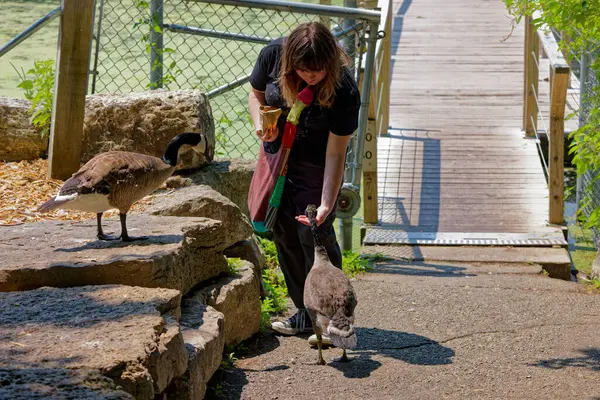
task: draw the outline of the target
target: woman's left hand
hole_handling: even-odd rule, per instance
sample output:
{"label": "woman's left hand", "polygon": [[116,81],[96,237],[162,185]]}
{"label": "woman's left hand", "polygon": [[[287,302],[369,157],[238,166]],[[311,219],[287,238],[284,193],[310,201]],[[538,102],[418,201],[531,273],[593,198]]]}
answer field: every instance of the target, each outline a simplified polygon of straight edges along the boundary
{"label": "woman's left hand", "polygon": [[[321,225],[324,222],[331,212],[331,208],[322,205],[317,208],[316,222],[317,226]],[[300,215],[295,217],[297,221],[305,225],[310,226],[310,223],[307,216],[305,215]]]}

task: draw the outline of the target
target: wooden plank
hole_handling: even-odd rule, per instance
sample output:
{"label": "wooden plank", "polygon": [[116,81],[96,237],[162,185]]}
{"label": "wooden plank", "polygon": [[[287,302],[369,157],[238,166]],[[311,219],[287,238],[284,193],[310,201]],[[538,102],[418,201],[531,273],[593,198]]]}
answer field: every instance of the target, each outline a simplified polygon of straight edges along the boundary
{"label": "wooden plank", "polygon": [[87,90],[89,57],[92,34],[92,20],[94,0],[63,0],[62,5],[63,9],[60,22],[57,59],[49,150],[49,166],[48,173],[51,178],[65,180],[80,168],[85,106],[85,98]]}

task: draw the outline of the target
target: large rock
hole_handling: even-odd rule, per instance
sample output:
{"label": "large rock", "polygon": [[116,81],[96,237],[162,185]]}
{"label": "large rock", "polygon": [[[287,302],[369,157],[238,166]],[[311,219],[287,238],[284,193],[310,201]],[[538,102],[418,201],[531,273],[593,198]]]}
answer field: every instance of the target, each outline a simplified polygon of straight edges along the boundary
{"label": "large rock", "polygon": [[260,330],[261,312],[259,277],[250,263],[243,261],[241,267],[235,274],[221,279],[216,283],[189,294],[190,300],[204,303],[224,314],[224,340],[226,345],[233,345],[247,339]]}
{"label": "large rock", "polygon": [[144,211],[150,214],[164,216],[205,217],[217,220],[222,222],[225,229],[225,241],[229,243],[236,238],[242,237],[246,238],[253,234],[252,227],[247,216],[242,213],[239,207],[230,200],[210,187],[205,185],[195,185],[182,188],[169,193],[157,196],[153,199],[152,204]]}
{"label": "large rock", "polygon": [[206,157],[201,157],[191,150],[182,155],[185,168],[194,168],[211,162],[214,156],[215,142],[215,131],[212,111],[207,97],[202,92],[194,90],[180,90],[176,91],[154,90],[145,92],[125,94],[96,94],[87,96],[86,105],[82,157],[83,163],[99,153],[111,150],[121,150],[132,151],[159,157],[163,155],[167,145],[172,138],[182,132],[200,132],[207,138],[208,146]]}
{"label": "large rock", "polygon": [[[199,283],[217,276],[227,270],[227,263],[222,251],[247,236],[234,237],[220,221],[204,218],[163,217],[143,215],[129,215],[128,226],[132,235],[148,235],[150,239],[128,243],[95,240],[96,228],[95,220],[76,222],[47,221],[8,228],[4,227],[1,245],[10,245],[10,252],[4,249],[0,264],[0,291],[28,290],[44,286],[65,287],[106,284],[122,284],[149,287],[177,288],[184,294]],[[120,232],[118,218],[108,218],[103,222],[107,232]]]}
{"label": "large rock", "polygon": [[[45,386],[62,385],[69,375],[65,369],[86,372],[99,371],[137,399],[153,399],[156,394],[162,392],[173,379],[186,372],[188,357],[183,338],[174,318],[180,315],[180,292],[170,289],[155,289],[112,285],[108,286],[91,286],[61,289],[55,288],[43,288],[26,292],[0,293],[0,342],[2,346],[0,353],[0,366],[8,382],[2,380],[2,386],[12,386],[17,390],[21,379],[15,370],[21,369],[46,371],[40,379]],[[55,370],[59,379],[53,383],[48,381],[48,370]],[[31,389],[40,383],[33,375],[30,379]],[[82,379],[75,379],[74,386],[81,391]]]}
{"label": "large rock", "polygon": [[0,367],[0,399],[21,400],[63,400],[67,399],[106,400],[135,400],[132,395],[122,390],[118,389],[113,380],[104,376],[98,371],[75,370],[64,368],[6,368]]}
{"label": "large rock", "polygon": [[248,204],[247,206],[249,188],[256,162],[242,159],[220,159],[214,161],[209,165],[199,170],[183,176],[192,180],[192,182],[198,185],[207,185],[231,200],[240,208],[245,215],[249,215]]}
{"label": "large rock", "polygon": [[256,236],[254,234],[246,240],[237,243],[224,251],[224,255],[229,258],[239,258],[249,262],[253,265],[256,275],[260,277],[259,282],[261,298],[265,298],[267,294],[262,277],[263,270],[266,262],[264,253]]}
{"label": "large rock", "polygon": [[48,145],[48,135],[41,137],[42,130],[34,127],[31,122],[31,118],[28,112],[31,105],[30,101],[0,96],[0,161],[16,161],[38,159],[47,151]]}
{"label": "large rock", "polygon": [[188,353],[188,369],[181,377],[177,378],[167,390],[167,400],[203,400],[207,384],[220,365],[224,347],[224,315],[213,308],[206,305],[197,298],[192,297],[182,300],[182,316],[180,322],[182,332]]}

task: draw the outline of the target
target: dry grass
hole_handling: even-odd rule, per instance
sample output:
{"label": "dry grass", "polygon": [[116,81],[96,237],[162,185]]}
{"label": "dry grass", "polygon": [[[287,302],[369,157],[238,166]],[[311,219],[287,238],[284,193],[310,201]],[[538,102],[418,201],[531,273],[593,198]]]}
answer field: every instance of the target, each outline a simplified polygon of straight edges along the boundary
{"label": "dry grass", "polygon": [[[56,195],[63,181],[47,178],[47,160],[38,159],[33,161],[7,162],[0,163],[0,226],[9,226],[44,220],[83,220],[95,218],[95,214],[68,210],[57,210],[42,214],[36,212],[37,208],[52,196]],[[132,210],[141,211],[151,201],[152,195],[133,205]],[[117,214],[118,210],[110,210],[103,215],[112,216]]]}

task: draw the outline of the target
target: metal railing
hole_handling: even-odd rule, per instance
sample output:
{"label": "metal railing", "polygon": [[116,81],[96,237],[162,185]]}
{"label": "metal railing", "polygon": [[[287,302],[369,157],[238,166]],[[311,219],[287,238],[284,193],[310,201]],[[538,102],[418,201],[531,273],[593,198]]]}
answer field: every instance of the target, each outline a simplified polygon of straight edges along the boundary
{"label": "metal railing", "polygon": [[35,22],[21,33],[0,48],[0,57],[4,56],[4,55],[24,41],[30,37],[41,28],[60,16],[62,8],[58,7],[53,10],[37,21]]}
{"label": "metal railing", "polygon": [[[534,17],[529,16],[525,21],[524,78],[523,127],[527,137],[535,137],[539,152],[541,156],[549,187],[549,210],[548,223],[563,225],[564,219],[564,168],[565,110],[570,69],[569,65],[565,60],[550,29],[544,26],[537,28],[534,24]],[[543,104],[539,83],[540,70],[544,62],[548,63],[549,100],[547,105]],[[541,146],[541,133],[547,134],[548,144],[548,154],[547,161]],[[546,59],[540,57],[540,47],[543,49]]]}

